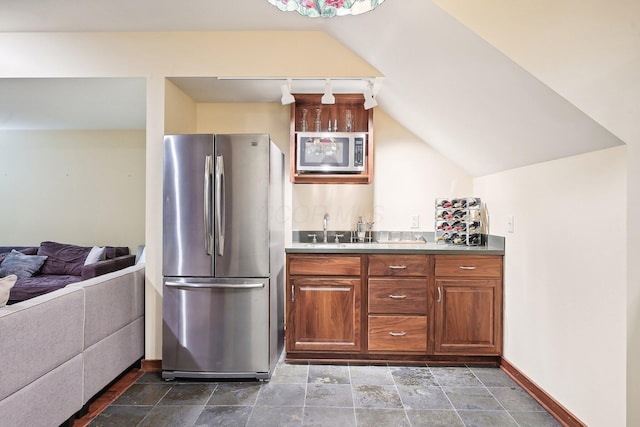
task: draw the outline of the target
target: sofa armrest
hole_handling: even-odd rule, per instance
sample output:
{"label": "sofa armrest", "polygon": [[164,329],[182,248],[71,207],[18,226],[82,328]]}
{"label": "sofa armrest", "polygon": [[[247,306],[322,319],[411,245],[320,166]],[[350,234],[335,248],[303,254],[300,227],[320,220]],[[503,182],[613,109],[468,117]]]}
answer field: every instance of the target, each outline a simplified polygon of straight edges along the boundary
{"label": "sofa armrest", "polygon": [[108,273],[123,269],[134,265],[136,256],[134,255],[125,255],[119,257],[97,262],[93,264],[85,265],[82,270],[81,276],[83,281],[84,280],[95,277]]}

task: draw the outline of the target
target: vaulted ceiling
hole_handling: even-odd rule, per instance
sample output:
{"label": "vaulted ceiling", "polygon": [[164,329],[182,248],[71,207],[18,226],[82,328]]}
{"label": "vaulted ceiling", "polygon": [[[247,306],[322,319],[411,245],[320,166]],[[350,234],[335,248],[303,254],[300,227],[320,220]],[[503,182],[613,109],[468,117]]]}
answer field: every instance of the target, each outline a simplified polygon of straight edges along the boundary
{"label": "vaulted ceiling", "polygon": [[[377,96],[378,106],[428,144],[476,176],[618,145],[640,136],[640,131],[619,115],[621,111],[633,117],[640,94],[640,13],[637,0],[538,0],[469,2],[461,0],[414,1],[388,0],[375,11],[354,17],[313,19],[279,11],[265,0],[191,0],[185,3],[174,0],[104,0],[88,2],[83,0],[0,1],[0,31],[126,31],[317,30],[326,32],[380,71],[385,78]],[[0,121],[7,122],[9,116],[0,109]],[[197,92],[185,83],[183,90]],[[270,102],[278,102],[279,95],[275,94]],[[217,102],[215,92],[208,101]],[[273,92],[265,86],[263,94]]]}

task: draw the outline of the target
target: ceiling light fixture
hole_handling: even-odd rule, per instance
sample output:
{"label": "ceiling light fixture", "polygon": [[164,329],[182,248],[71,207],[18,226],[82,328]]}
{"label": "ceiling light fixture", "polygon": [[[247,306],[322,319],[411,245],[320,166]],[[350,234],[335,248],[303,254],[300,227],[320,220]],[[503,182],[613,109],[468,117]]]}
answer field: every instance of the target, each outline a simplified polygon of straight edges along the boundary
{"label": "ceiling light fixture", "polygon": [[332,88],[331,84],[330,79],[326,79],[325,84],[325,90],[324,94],[321,99],[321,103],[324,104],[335,104],[335,97],[332,92]]}
{"label": "ceiling light fixture", "polygon": [[349,15],[356,15],[371,11],[384,2],[384,0],[268,0],[269,3],[277,7],[282,11],[295,11],[304,16],[313,17],[329,17]]}
{"label": "ceiling light fixture", "polygon": [[373,90],[373,83],[369,82],[366,89],[365,89],[363,93],[364,99],[364,106],[365,110],[368,110],[377,106],[377,102],[374,97]]}
{"label": "ceiling light fixture", "polygon": [[281,85],[281,91],[282,95],[281,100],[282,105],[286,105],[291,104],[295,102],[295,98],[291,93],[291,85],[292,79],[287,79],[287,83]]}

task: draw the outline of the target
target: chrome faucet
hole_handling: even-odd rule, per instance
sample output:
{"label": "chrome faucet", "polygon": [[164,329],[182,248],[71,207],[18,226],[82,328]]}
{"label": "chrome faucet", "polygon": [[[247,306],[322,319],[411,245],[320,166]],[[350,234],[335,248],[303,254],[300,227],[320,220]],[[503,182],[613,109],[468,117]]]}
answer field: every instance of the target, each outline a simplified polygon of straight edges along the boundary
{"label": "chrome faucet", "polygon": [[325,213],[323,220],[323,243],[327,243],[328,241],[328,223],[330,218],[328,213]]}

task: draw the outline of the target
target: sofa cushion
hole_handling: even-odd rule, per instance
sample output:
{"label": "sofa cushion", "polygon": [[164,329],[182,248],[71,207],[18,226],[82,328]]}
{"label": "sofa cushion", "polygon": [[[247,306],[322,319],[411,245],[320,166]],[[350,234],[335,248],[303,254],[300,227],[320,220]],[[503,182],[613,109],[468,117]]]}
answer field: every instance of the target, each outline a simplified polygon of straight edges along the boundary
{"label": "sofa cushion", "polygon": [[19,278],[27,278],[33,276],[42,267],[43,263],[47,260],[47,256],[29,255],[25,255],[22,253],[15,250],[12,250],[5,258],[0,265],[0,277],[4,277],[9,275],[14,274]]}
{"label": "sofa cushion", "polygon": [[14,285],[17,280],[17,275],[9,275],[0,279],[0,307],[4,307],[8,301],[9,295],[11,289]]}
{"label": "sofa cushion", "polygon": [[84,265],[90,265],[95,263],[99,261],[102,261],[106,259],[106,249],[107,248],[103,247],[94,246],[89,253],[84,263]]}
{"label": "sofa cushion", "polygon": [[42,268],[42,274],[55,274],[81,276],[82,268],[87,257],[92,248],[47,241],[41,243],[40,247],[38,250],[38,255],[46,255],[48,258]]}
{"label": "sofa cushion", "polygon": [[15,304],[19,302],[28,300],[35,297],[49,293],[73,283],[76,283],[82,280],[81,276],[67,275],[38,275],[30,278],[18,279],[9,296],[8,304]]}

